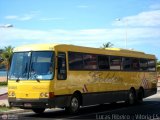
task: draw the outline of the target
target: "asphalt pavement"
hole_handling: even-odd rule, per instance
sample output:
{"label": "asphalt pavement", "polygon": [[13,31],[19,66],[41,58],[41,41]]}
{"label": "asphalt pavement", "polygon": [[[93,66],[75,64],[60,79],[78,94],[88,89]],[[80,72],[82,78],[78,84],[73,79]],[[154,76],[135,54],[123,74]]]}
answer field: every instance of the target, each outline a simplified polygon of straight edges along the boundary
{"label": "asphalt pavement", "polygon": [[0,106],[6,105],[4,106],[9,106],[8,101],[8,96],[7,98],[8,94],[8,88],[6,87],[0,87]]}

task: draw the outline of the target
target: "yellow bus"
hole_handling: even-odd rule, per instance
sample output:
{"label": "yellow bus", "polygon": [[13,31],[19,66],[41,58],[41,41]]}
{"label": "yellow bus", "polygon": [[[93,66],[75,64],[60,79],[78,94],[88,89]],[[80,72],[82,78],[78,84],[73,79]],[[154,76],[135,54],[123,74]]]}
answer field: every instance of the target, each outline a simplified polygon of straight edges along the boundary
{"label": "yellow bus", "polygon": [[14,53],[12,58],[11,67],[8,76],[8,98],[10,106],[19,107],[25,109],[32,109],[36,113],[43,113],[46,108],[56,108],[54,107],[64,108],[71,113],[75,113],[79,111],[80,106],[85,106],[97,104],[110,103],[120,101],[125,101],[130,104],[133,104],[137,102],[142,102],[144,98],[157,93],[157,88],[156,65],[156,57],[152,55],[141,52],[116,48],[101,49],[61,44],[36,44],[34,45],[29,45],[18,47],[14,49]]}

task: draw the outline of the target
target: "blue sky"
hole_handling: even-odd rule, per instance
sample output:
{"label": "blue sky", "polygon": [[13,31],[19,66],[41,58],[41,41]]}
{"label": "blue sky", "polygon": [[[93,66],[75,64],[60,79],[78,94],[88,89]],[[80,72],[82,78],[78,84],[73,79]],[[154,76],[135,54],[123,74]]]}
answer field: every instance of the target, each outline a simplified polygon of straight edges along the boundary
{"label": "blue sky", "polygon": [[[160,58],[160,0],[96,0],[0,0],[0,37],[1,43],[0,48],[3,48],[5,46],[11,45],[16,47],[21,45],[35,43],[61,43],[78,45],[83,46],[96,47],[100,47],[104,43],[110,42],[114,44],[114,47],[125,48],[126,46],[126,39],[127,41],[127,48],[137,50],[156,55],[159,60]],[[7,24],[11,24],[15,27],[9,28],[3,26]]]}

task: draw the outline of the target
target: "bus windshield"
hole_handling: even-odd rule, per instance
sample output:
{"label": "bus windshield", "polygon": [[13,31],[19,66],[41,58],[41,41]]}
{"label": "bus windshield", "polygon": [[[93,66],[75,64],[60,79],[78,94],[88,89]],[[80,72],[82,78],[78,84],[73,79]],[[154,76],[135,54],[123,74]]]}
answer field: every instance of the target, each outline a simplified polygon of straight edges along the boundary
{"label": "bus windshield", "polygon": [[37,79],[35,80],[40,79],[48,80],[53,78],[54,74],[54,57],[54,53],[50,51],[43,51],[39,52],[18,52],[13,54],[11,66],[8,77],[10,78],[8,79],[18,80]]}

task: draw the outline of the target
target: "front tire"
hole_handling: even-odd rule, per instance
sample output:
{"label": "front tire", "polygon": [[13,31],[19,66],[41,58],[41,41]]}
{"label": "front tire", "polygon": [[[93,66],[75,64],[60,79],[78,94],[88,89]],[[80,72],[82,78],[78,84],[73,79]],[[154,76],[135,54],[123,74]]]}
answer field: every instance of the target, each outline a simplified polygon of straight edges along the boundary
{"label": "front tire", "polygon": [[73,95],[70,101],[70,102],[69,106],[65,108],[66,111],[72,114],[77,113],[79,111],[80,105],[80,100],[78,95]]}
{"label": "front tire", "polygon": [[38,114],[42,114],[45,110],[45,108],[33,108],[32,111]]}

